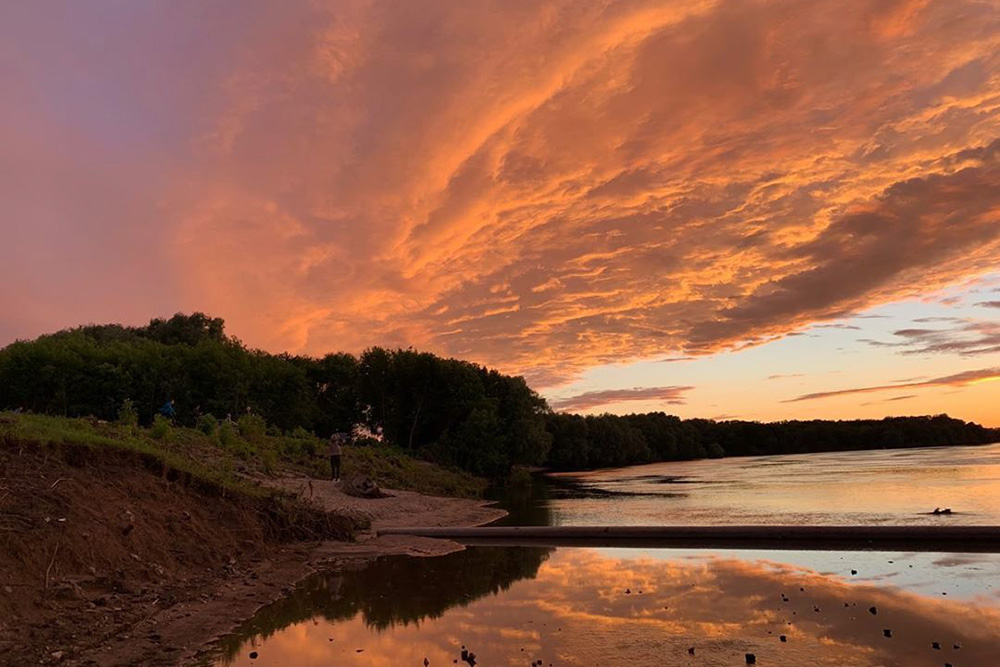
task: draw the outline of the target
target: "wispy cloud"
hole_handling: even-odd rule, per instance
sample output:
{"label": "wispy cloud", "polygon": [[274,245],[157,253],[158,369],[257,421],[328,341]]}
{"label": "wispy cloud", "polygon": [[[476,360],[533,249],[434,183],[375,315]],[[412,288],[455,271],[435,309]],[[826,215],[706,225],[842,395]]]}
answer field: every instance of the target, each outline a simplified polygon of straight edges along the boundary
{"label": "wispy cloud", "polygon": [[996,300],[992,301],[987,301],[979,302],[975,305],[989,308],[1000,308],[1000,300]]}
{"label": "wispy cloud", "polygon": [[860,405],[867,406],[871,406],[900,401],[909,400],[918,396],[915,394],[911,394],[909,395],[905,395],[893,397],[885,399],[872,401],[863,403]]}
{"label": "wispy cloud", "polygon": [[839,396],[897,390],[905,388],[964,387],[975,383],[1000,379],[1000,367],[968,371],[956,374],[915,382],[890,384],[812,393],[783,401],[787,403],[821,399]]}
{"label": "wispy cloud", "polygon": [[792,374],[775,374],[767,376],[766,380],[773,380],[795,378],[800,378],[806,375],[802,373],[794,373]]}
{"label": "wispy cloud", "polygon": [[586,392],[579,395],[550,401],[550,405],[556,410],[565,411],[581,411],[612,404],[626,402],[654,402],[673,405],[684,405],[685,394],[695,388],[688,386],[665,386],[663,387],[650,387]]}
{"label": "wispy cloud", "polygon": [[[1000,352],[1000,322],[967,320],[944,320],[936,319],[932,321],[956,321],[959,325],[945,329],[907,328],[894,331],[895,341],[887,341],[862,339],[863,342],[876,347],[897,348],[904,354],[956,354],[962,356],[975,356]],[[931,318],[924,318],[924,322],[931,321]]]}

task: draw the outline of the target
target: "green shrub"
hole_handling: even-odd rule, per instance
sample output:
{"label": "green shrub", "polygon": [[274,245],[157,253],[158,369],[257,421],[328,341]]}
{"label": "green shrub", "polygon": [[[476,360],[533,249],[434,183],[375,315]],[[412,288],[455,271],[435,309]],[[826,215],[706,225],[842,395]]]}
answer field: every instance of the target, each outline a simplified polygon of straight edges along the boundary
{"label": "green shrub", "polygon": [[262,417],[249,413],[239,417],[238,424],[240,434],[251,442],[258,442],[262,440],[266,434],[267,430],[267,426],[265,421]]}
{"label": "green shrub", "polygon": [[168,419],[162,415],[158,414],[154,417],[153,423],[150,428],[150,436],[158,440],[167,438],[171,431],[171,425]]}
{"label": "green shrub", "polygon": [[273,437],[278,437],[282,436],[282,432],[280,428],[273,424],[267,427],[267,435]]}
{"label": "green shrub", "polygon": [[211,413],[201,416],[199,419],[196,426],[199,431],[207,435],[213,435],[218,425],[218,421]]}
{"label": "green shrub", "polygon": [[279,459],[278,454],[274,449],[268,448],[264,448],[259,453],[260,459],[265,471],[270,474],[274,472],[278,467]]}
{"label": "green shrub", "polygon": [[126,427],[134,428],[138,423],[138,413],[131,399],[126,398],[123,402],[118,413],[118,423]]}
{"label": "green shrub", "polygon": [[234,428],[232,423],[227,420],[221,423],[218,429],[218,437],[221,445],[226,448],[232,448],[239,439],[239,437]]}

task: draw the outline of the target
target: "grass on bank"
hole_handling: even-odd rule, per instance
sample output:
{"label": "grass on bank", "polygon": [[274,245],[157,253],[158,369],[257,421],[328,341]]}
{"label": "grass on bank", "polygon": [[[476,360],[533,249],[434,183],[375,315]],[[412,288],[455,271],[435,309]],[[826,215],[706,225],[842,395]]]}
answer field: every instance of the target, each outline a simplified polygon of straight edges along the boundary
{"label": "grass on bank", "polygon": [[[268,429],[261,418],[251,415],[240,419],[237,424],[217,423],[204,418],[196,428],[177,427],[159,418],[147,429],[129,420],[111,423],[89,418],[66,418],[43,415],[0,412],[0,438],[21,443],[85,446],[92,450],[130,452],[162,467],[229,491],[259,497],[275,493],[255,481],[261,477],[293,472],[326,479],[330,472],[325,442],[301,428],[289,433],[279,433]],[[345,447],[342,475],[364,474],[375,480],[380,486],[429,494],[471,498],[481,498],[487,486],[486,480],[461,471],[451,470],[414,458],[395,448],[380,443]]]}

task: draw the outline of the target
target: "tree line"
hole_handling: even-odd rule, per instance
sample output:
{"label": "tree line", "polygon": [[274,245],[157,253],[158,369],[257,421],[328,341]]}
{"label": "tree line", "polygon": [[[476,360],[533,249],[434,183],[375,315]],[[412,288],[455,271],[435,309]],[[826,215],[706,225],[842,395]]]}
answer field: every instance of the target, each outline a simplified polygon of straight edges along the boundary
{"label": "tree line", "polygon": [[556,413],[521,379],[474,364],[407,349],[369,348],[357,356],[338,352],[318,358],[253,350],[225,332],[224,320],[198,313],[153,320],[146,326],[90,325],[14,343],[0,350],[0,406],[58,415],[115,419],[127,400],[143,423],[151,422],[159,407],[172,398],[180,422],[189,426],[205,415],[238,417],[248,412],[262,417],[271,428],[286,432],[301,428],[324,437],[334,432],[358,430],[380,436],[386,441],[419,456],[485,476],[502,477],[513,466],[544,466],[568,470],[721,456],[980,443],[1000,440],[1000,432],[944,416],[842,422],[820,421],[766,423],[683,419],[662,413],[586,416]]}
{"label": "tree line", "polygon": [[642,414],[585,416],[569,414],[551,414],[548,418],[548,428],[553,437],[548,459],[549,467],[562,470],[579,470],[640,464],[653,462],[742,456],[980,444],[1000,442],[1000,429],[992,429],[944,415],[907,417],[889,417],[878,420],[816,420],[763,423],[750,421],[715,421],[703,419],[683,419],[660,412]]}

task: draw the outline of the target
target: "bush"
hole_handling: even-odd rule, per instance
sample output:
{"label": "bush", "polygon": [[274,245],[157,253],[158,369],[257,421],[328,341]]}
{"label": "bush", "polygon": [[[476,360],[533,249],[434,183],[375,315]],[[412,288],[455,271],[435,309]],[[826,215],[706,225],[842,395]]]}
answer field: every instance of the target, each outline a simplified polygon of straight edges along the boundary
{"label": "bush", "polygon": [[218,436],[220,444],[224,447],[229,448],[233,447],[239,439],[239,438],[231,422],[227,420],[221,423],[218,430]]}
{"label": "bush", "polygon": [[118,423],[126,427],[134,428],[138,423],[138,413],[131,399],[126,398],[123,402],[118,413]]}
{"label": "bush", "polygon": [[706,454],[708,458],[714,458],[712,459],[722,458],[725,456],[725,452],[721,445],[715,442],[712,442],[706,446]]}
{"label": "bush", "polygon": [[269,448],[265,448],[259,451],[260,459],[265,471],[270,474],[274,472],[277,469],[279,461],[278,453],[273,449]]}
{"label": "bush", "polygon": [[164,439],[168,437],[171,431],[171,426],[169,420],[165,417],[163,415],[157,414],[154,419],[150,429],[150,435],[155,439]]}
{"label": "bush", "polygon": [[252,442],[258,442],[262,440],[266,434],[267,430],[267,426],[265,420],[261,417],[252,413],[248,413],[240,417],[237,423],[238,425],[240,434],[248,440]]}
{"label": "bush", "polygon": [[196,427],[199,431],[207,435],[213,435],[218,425],[218,420],[211,414],[205,414],[199,418]]}

